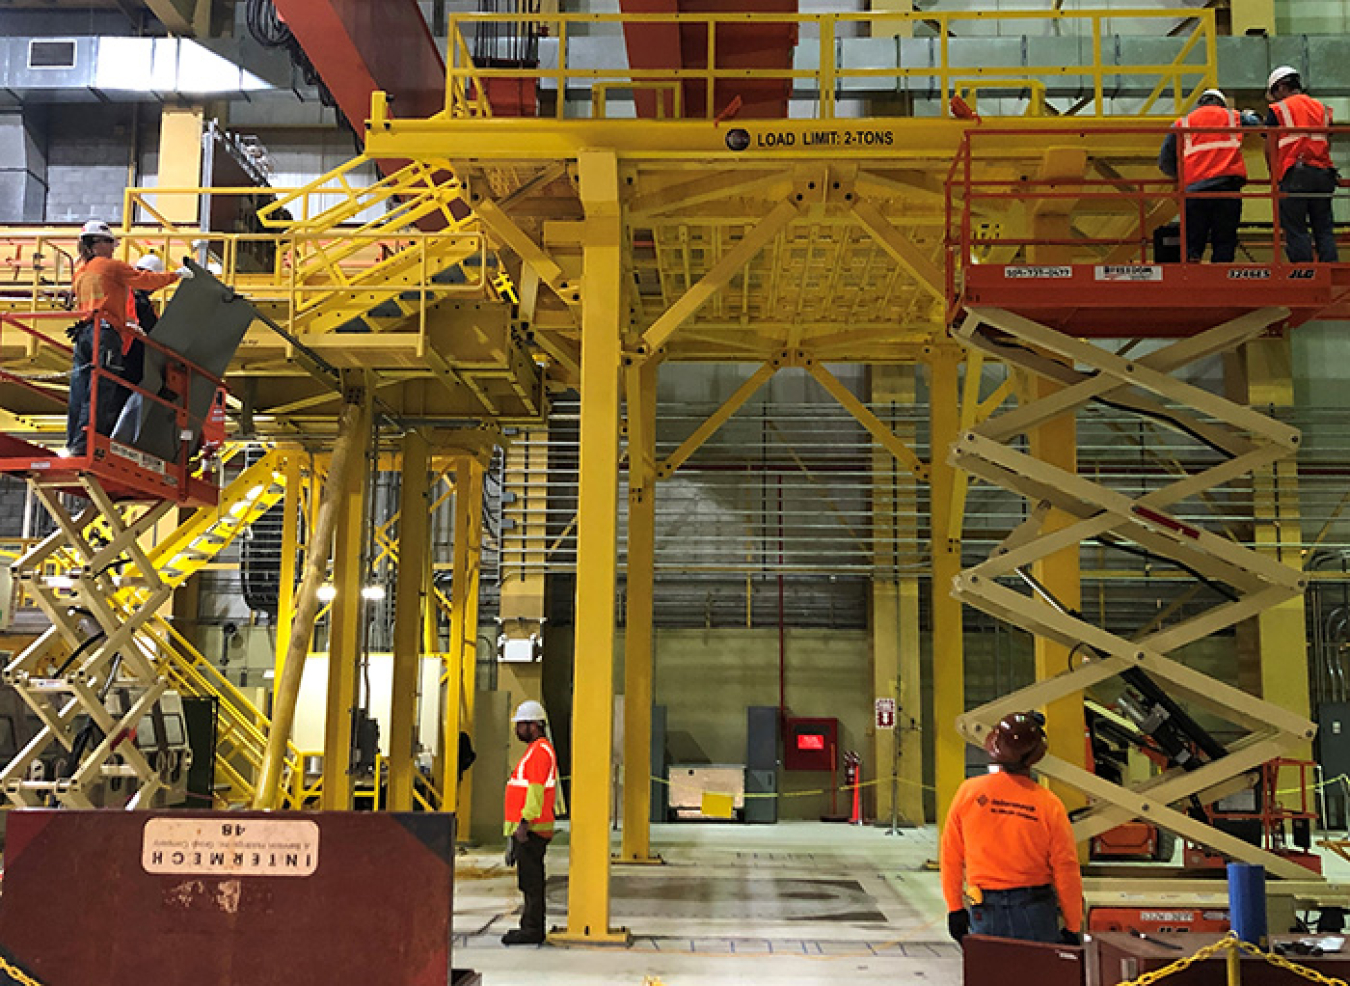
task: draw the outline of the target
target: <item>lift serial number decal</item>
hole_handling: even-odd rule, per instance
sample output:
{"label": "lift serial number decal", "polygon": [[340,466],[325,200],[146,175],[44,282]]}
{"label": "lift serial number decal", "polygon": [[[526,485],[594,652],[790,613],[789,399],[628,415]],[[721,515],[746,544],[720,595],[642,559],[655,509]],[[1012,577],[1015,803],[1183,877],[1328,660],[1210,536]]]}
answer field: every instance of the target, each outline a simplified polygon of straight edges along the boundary
{"label": "lift serial number decal", "polygon": [[726,131],[725,144],[731,151],[797,149],[885,147],[894,146],[896,142],[895,134],[892,130],[870,129],[828,129],[793,131],[752,131],[737,127]]}
{"label": "lift serial number decal", "polygon": [[319,853],[319,827],[314,821],[304,820],[243,819],[239,820],[154,818],[147,821],[143,830],[142,864],[145,871],[154,874],[222,876],[308,876],[316,871]]}
{"label": "lift serial number decal", "polygon": [[1154,265],[1097,265],[1095,269],[1095,279],[1099,281],[1163,281],[1163,267]]}

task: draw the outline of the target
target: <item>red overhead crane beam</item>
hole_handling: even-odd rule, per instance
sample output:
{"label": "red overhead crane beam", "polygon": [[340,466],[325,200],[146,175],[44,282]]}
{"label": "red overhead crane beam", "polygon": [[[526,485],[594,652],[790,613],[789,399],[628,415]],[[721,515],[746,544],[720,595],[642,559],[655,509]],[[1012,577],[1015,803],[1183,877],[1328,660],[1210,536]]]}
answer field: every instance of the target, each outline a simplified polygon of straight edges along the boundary
{"label": "red overhead crane beam", "polygon": [[345,116],[360,135],[370,110],[372,92],[381,90],[390,94],[392,113],[401,118],[427,118],[444,109],[446,80],[444,61],[415,0],[274,0],[276,10],[299,42]]}

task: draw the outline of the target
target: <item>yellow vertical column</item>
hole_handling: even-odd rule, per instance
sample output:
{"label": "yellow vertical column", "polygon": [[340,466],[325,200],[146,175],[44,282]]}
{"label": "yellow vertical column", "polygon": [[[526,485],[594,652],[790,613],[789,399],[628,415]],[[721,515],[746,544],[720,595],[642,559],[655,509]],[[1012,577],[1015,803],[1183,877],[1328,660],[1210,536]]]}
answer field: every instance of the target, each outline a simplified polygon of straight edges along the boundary
{"label": "yellow vertical column", "polygon": [[286,455],[283,476],[284,487],[282,537],[278,598],[278,618],[276,630],[275,670],[274,681],[280,682],[292,629],[291,615],[294,609],[297,566],[299,559],[299,522],[302,500],[304,496],[301,453],[297,450],[289,450]]}
{"label": "yellow vertical column", "polygon": [[[166,107],[162,110],[159,148],[157,185],[166,188],[195,188],[201,185],[204,123],[203,107]],[[194,192],[189,194],[160,194],[155,196],[154,206],[164,219],[177,225],[196,228],[199,223],[200,196]],[[175,266],[168,258],[164,258],[169,267]],[[129,224],[135,217],[125,217]]]}
{"label": "yellow vertical column", "polygon": [[956,719],[965,713],[964,648],[962,605],[951,595],[952,582],[961,570],[960,522],[953,523],[955,470],[947,461],[949,449],[959,436],[959,351],[946,347],[935,348],[929,360],[931,522],[932,538],[932,622],[933,690],[936,800],[940,824],[944,819],[958,786],[965,780],[965,743],[955,726]]}
{"label": "yellow vertical column", "polygon": [[352,448],[346,488],[338,510],[334,542],[333,582],[336,592],[329,615],[329,660],[321,806],[326,810],[350,810],[352,803],[352,784],[349,770],[352,744],[352,713],[356,703],[357,670],[361,657],[365,601],[360,594],[365,578],[363,551],[370,471],[371,403],[367,389],[355,424],[357,439]]}
{"label": "yellow vertical column", "polygon": [[657,360],[649,360],[626,373],[627,391],[629,470],[627,562],[627,602],[624,663],[623,818],[620,860],[626,863],[660,863],[650,850],[651,756],[651,730],[653,691],[653,615],[655,532],[655,441]]}
{"label": "yellow vertical column", "polygon": [[[876,784],[876,815],[881,822],[891,819],[893,806],[901,820],[918,824],[924,820],[923,782],[920,615],[917,543],[918,490],[916,478],[887,451],[877,448],[873,453],[873,525],[877,547],[876,566],[885,573],[873,579],[871,621],[873,690],[877,698],[893,698],[898,705],[895,729],[873,731],[873,759]],[[879,365],[872,367],[871,399],[874,405],[890,403],[907,410],[915,405],[915,367]],[[915,428],[907,424],[894,424],[894,432],[908,445],[914,445]],[[891,783],[894,772],[899,783]]]}
{"label": "yellow vertical column", "polygon": [[1229,0],[1229,12],[1232,36],[1240,36],[1250,34],[1274,36],[1276,31],[1275,0]]}
{"label": "yellow vertical column", "polygon": [[[1046,706],[1046,730],[1051,749],[1057,757],[1081,767],[1086,764],[1085,725],[1082,697],[1079,693]],[[1032,575],[1064,608],[1075,612],[1081,609],[1080,549],[1076,545],[1053,554],[1033,564]],[[1066,414],[1031,431],[1028,436],[1030,454],[1045,463],[1073,473],[1077,471],[1077,438],[1076,421],[1072,414]],[[1034,644],[1035,673],[1038,681],[1053,677],[1069,668],[1070,650],[1062,644],[1037,635]],[[1070,810],[1083,806],[1087,800],[1079,789],[1051,781],[1051,786]],[[1041,529],[1047,534],[1073,524],[1075,518],[1057,509],[1051,509]],[[1059,385],[1038,377],[1032,385],[1032,398],[1048,398],[1060,389]]]}
{"label": "yellow vertical column", "polygon": [[[1256,617],[1259,644],[1262,697],[1289,711],[1311,718],[1305,602],[1301,595],[1266,610]],[[1257,550],[1295,569],[1303,569],[1301,516],[1296,458],[1291,457],[1253,474],[1255,539]],[[1291,350],[1287,337],[1251,341],[1244,348],[1248,404],[1259,409],[1290,408],[1294,403]],[[1311,745],[1304,743],[1285,754],[1290,757],[1311,758]]]}
{"label": "yellow vertical column", "polygon": [[458,777],[458,737],[461,729],[472,737],[477,655],[478,604],[482,534],[482,498],[485,463],[476,455],[462,454],[455,458],[455,489],[452,558],[451,613],[446,664],[447,688],[445,699],[443,802],[446,810],[455,810],[462,820],[470,817],[472,774],[466,774],[462,785]]}
{"label": "yellow vertical column", "polygon": [[416,711],[422,652],[423,610],[426,604],[426,560],[429,553],[428,468],[428,442],[420,432],[411,430],[403,435],[401,453],[401,484],[398,529],[398,564],[395,592],[389,746],[389,810],[412,811]]}
{"label": "yellow vertical column", "polygon": [[580,192],[586,212],[583,234],[583,287],[581,352],[580,479],[577,532],[577,579],[572,748],[572,816],[568,924],[563,940],[591,942],[628,940],[626,931],[610,929],[610,863],[609,832],[611,813],[610,767],[613,745],[614,604],[616,585],[617,495],[619,448],[619,382],[622,327],[626,311],[622,270],[622,235],[616,155],[609,151],[583,151],[578,158]]}

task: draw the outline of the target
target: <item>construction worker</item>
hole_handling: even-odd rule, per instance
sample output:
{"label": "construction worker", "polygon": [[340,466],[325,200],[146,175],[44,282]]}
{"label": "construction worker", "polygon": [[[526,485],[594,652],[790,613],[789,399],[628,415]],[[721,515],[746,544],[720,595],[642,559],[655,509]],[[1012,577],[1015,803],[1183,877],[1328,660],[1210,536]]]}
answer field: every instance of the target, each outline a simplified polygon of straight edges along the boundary
{"label": "construction worker", "polygon": [[[137,332],[128,326],[129,290],[155,291],[193,273],[185,267],[174,273],[140,270],[112,257],[116,241],[107,223],[93,219],[83,226],[78,246],[81,263],[74,276],[73,289],[80,318],[66,333],[74,345],[68,407],[67,448],[72,456],[85,456],[91,390],[95,365],[120,378],[126,379],[126,357]],[[97,407],[94,415],[95,429],[100,434],[110,434],[129,392],[106,376],[98,381]]]}
{"label": "construction worker", "polygon": [[1082,884],[1075,844],[1065,808],[1059,798],[1031,778],[1029,769],[1046,755],[1048,745],[1042,716],[1036,713],[1014,713],[1003,718],[987,736],[985,746],[993,765],[990,773],[964,781],[952,802],[941,840],[940,865],[943,892],[948,908],[948,931],[959,944],[967,933],[1050,943],[1080,944],[1083,913]]}
{"label": "construction worker", "polygon": [[[1282,194],[1279,201],[1280,226],[1288,259],[1293,263],[1308,263],[1313,261],[1315,247],[1317,259],[1324,263],[1337,262],[1338,256],[1333,217],[1332,194],[1338,186],[1339,176],[1331,161],[1329,132],[1281,133],[1277,131],[1268,150],[1272,177]],[[1280,66],[1268,78],[1267,100],[1272,104],[1265,122],[1269,127],[1314,129],[1331,127],[1333,121],[1331,108],[1305,93],[1298,72],[1290,66]]]}
{"label": "construction worker", "polygon": [[520,704],[512,718],[517,738],[529,745],[507,783],[505,793],[505,833],[508,838],[507,859],[516,863],[518,874],[518,886],[523,896],[523,905],[519,928],[506,933],[501,939],[504,945],[539,944],[545,940],[545,904],[546,882],[544,857],[553,834],[557,777],[556,754],[546,734],[546,713],[540,702],[529,700]]}
{"label": "construction worker", "polygon": [[[1207,243],[1212,245],[1212,262],[1231,263],[1235,260],[1242,203],[1238,194],[1246,181],[1247,173],[1242,154],[1241,115],[1229,108],[1226,96],[1218,89],[1208,89],[1201,95],[1196,109],[1176,122],[1164,141],[1158,159],[1159,168],[1169,177],[1182,179],[1187,196],[1184,204],[1186,259],[1190,262],[1202,262]],[[1230,132],[1213,132],[1211,128],[1232,128]],[[1194,198],[1188,193],[1206,193]]]}

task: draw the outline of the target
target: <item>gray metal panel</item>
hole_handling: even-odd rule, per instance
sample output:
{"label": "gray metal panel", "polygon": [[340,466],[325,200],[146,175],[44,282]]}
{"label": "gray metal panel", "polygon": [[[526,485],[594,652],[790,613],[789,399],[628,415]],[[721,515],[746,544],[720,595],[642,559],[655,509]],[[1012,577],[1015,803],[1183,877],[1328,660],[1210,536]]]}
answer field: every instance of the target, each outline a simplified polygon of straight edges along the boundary
{"label": "gray metal panel", "polygon": [[[747,735],[745,789],[747,794],[772,794],[777,792],[777,772],[779,756],[780,710],[775,706],[752,706],[747,709]],[[769,824],[777,822],[777,799],[772,797],[746,797],[744,809],[744,820],[748,823]]]}
{"label": "gray metal panel", "polygon": [[[1092,48],[1090,40],[1071,37],[1032,37],[1027,39],[1026,53],[1027,75],[1032,78],[1038,78],[1038,68],[1078,66],[1092,61]],[[1091,92],[1094,88],[1091,76],[1073,73],[1060,75],[1045,79],[1050,92],[1058,96],[1076,98]],[[1104,51],[1109,42],[1108,38],[1104,43]]]}
{"label": "gray metal panel", "polygon": [[1018,66],[1024,64],[1024,40],[1021,36],[994,38],[950,38],[948,45],[949,66],[958,71],[961,67],[977,68],[988,65],[1007,66]]}
{"label": "gray metal panel", "polygon": [[[666,744],[668,713],[667,707],[663,705],[653,705],[651,717],[651,775],[655,778],[665,778],[667,774],[667,753]],[[668,814],[668,788],[666,784],[653,781],[650,786],[650,822],[666,822]]]}
{"label": "gray metal panel", "polygon": [[1217,39],[1219,87],[1227,92],[1249,90],[1263,91],[1271,66],[1268,39],[1259,37],[1221,37]]}
{"label": "gray metal panel", "polygon": [[[1329,702],[1321,705],[1318,710],[1317,757],[1326,778],[1333,778],[1350,774],[1350,702]],[[1345,790],[1341,784],[1330,784],[1325,788],[1329,818],[1322,821],[1325,828],[1340,827],[1349,824]]]}
{"label": "gray metal panel", "polygon": [[[842,69],[880,68],[891,68],[898,64],[899,53],[898,38],[848,38],[839,43],[839,60]],[[840,91],[891,92],[898,90],[896,77],[846,78],[841,79],[839,85]]]}

